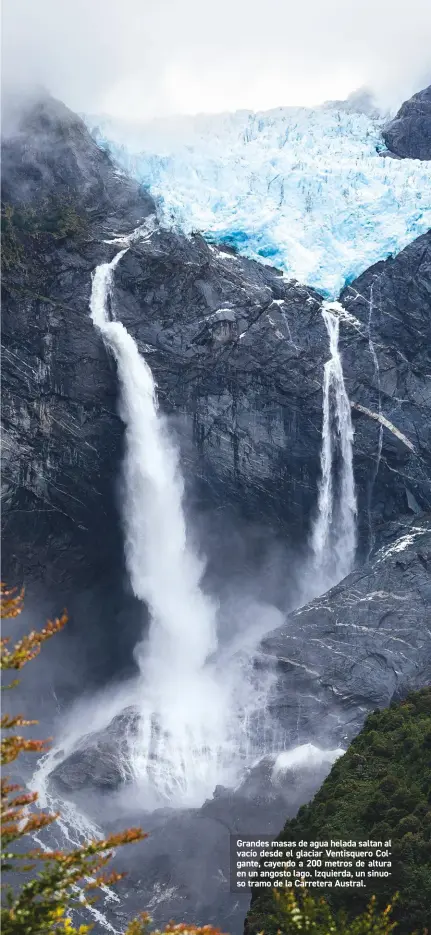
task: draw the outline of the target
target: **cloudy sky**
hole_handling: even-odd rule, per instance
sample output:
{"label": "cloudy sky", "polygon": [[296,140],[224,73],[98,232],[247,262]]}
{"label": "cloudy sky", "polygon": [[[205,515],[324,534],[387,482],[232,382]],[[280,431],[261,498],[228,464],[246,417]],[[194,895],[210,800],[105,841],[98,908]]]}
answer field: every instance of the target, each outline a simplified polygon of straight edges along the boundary
{"label": "cloudy sky", "polygon": [[381,104],[395,108],[404,98],[431,81],[431,0],[233,0],[2,0],[3,87],[41,83],[74,109],[95,113],[102,112],[137,120],[175,113],[216,112],[241,108],[262,109],[291,104],[313,105],[332,98],[342,98],[359,86],[371,86]]}

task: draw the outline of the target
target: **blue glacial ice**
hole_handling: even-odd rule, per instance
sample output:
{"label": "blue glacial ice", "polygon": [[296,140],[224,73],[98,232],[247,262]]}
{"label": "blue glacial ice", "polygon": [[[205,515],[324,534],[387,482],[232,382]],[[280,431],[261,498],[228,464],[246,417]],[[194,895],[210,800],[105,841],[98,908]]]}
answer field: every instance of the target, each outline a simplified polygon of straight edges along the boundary
{"label": "blue glacial ice", "polygon": [[211,242],[229,244],[243,254],[281,268],[287,276],[308,284],[329,298],[336,298],[343,286],[374,263],[396,253],[431,226],[431,164],[414,160],[401,160],[378,154],[384,150],[379,120],[362,113],[351,113],[333,105],[315,109],[283,108],[261,113],[243,111],[232,114],[176,118],[132,126],[107,118],[85,118],[98,143],[110,152],[119,167],[149,189],[156,201],[162,223],[190,232],[199,231]]}

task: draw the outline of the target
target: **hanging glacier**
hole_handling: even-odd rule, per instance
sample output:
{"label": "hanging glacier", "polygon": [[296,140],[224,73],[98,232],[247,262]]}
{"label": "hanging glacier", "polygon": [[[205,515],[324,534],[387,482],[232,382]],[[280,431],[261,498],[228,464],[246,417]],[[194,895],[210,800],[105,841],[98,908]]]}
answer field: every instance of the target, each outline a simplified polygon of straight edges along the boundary
{"label": "hanging glacier", "polygon": [[398,252],[431,226],[431,176],[429,163],[381,156],[385,148],[381,134],[382,120],[362,113],[350,113],[341,107],[328,105],[315,109],[283,108],[261,113],[242,111],[230,114],[171,118],[135,126],[106,117],[85,118],[97,142],[113,156],[119,168],[142,183],[155,198],[163,224],[188,232],[199,231],[211,242],[228,244],[241,253],[280,268],[287,276],[312,286],[329,299],[335,298],[342,288],[372,264]]}

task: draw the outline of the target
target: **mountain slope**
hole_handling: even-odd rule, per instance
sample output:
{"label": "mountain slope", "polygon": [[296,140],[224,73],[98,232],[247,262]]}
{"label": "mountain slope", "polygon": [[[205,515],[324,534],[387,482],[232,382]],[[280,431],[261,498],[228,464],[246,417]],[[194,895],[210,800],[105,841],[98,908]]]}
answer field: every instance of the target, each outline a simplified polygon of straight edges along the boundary
{"label": "mountain slope", "polygon": [[353,571],[338,585],[320,597],[286,617],[283,626],[263,638],[257,663],[264,667],[275,665],[278,676],[271,702],[288,739],[302,742],[306,739],[329,748],[344,746],[360,731],[366,713],[376,707],[383,708],[395,697],[405,696],[406,691],[431,683],[431,642],[426,611],[431,605],[431,524],[429,516],[387,525],[381,532],[384,545],[363,565]]}
{"label": "mountain slope", "polygon": [[399,157],[408,159],[431,160],[431,86],[430,86],[414,95],[407,101],[403,103],[395,118],[385,125],[383,131],[383,137],[389,150]]}

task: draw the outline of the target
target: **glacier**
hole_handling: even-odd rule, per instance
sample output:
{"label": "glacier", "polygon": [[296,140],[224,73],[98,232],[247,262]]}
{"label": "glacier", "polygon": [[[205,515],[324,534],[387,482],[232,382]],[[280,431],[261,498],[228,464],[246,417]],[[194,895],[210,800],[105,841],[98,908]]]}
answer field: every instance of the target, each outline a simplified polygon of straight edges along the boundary
{"label": "glacier", "polygon": [[318,108],[282,108],[260,113],[244,111],[229,114],[171,118],[133,125],[107,117],[86,117],[86,122],[98,144],[110,153],[120,170],[138,180],[154,196],[162,224],[190,233],[201,232],[210,243],[225,244],[239,253],[280,268],[286,276],[314,287],[328,299],[335,299],[343,287],[374,263],[396,253],[431,226],[431,164],[417,160],[403,160],[383,155],[385,148],[381,134],[382,118],[348,111],[341,106],[324,105]]}

